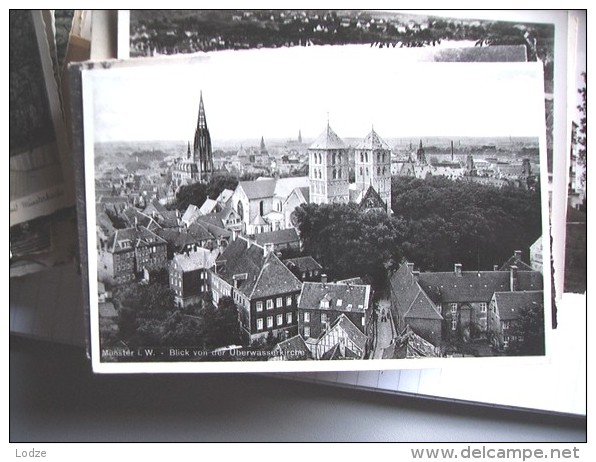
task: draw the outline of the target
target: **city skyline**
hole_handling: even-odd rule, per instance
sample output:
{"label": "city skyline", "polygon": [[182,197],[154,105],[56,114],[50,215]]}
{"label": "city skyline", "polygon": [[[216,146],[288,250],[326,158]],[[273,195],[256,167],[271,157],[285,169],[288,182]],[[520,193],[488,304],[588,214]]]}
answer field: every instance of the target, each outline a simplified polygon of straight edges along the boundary
{"label": "city skyline", "polygon": [[134,65],[84,71],[91,78],[84,78],[94,101],[93,123],[96,142],[114,141],[189,140],[192,136],[202,90],[208,124],[215,144],[232,140],[258,138],[295,139],[299,129],[304,139],[314,139],[322,132],[328,122],[341,137],[364,137],[372,127],[386,138],[428,136],[429,131],[436,136],[482,137],[487,136],[540,136],[544,131],[544,102],[541,66],[536,63],[418,63],[412,61],[412,56],[396,50],[364,49],[360,46],[337,46],[213,53],[191,58],[158,60],[160,64],[146,65],[147,61],[137,60]]}

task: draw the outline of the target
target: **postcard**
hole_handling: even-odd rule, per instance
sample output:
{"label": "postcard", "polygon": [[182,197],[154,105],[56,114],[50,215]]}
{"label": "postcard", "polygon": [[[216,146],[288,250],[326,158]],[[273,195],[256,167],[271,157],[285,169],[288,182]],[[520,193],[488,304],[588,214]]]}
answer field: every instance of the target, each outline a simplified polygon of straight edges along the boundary
{"label": "postcard", "polygon": [[395,48],[347,45],[227,51],[189,56],[78,64],[81,81],[87,259],[91,356],[95,372],[305,371],[416,368],[471,361],[513,362],[544,359],[548,354],[551,296],[548,233],[548,211],[543,70],[540,63],[418,63]]}

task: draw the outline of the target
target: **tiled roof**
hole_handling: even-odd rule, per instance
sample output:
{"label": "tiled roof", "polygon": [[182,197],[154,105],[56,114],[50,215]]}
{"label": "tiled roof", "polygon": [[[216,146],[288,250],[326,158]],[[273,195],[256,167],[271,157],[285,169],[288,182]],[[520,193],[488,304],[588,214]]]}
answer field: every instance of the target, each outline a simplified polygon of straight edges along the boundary
{"label": "tiled roof", "polygon": [[288,259],[284,260],[284,264],[290,268],[296,268],[299,272],[307,271],[322,270],[322,266],[311,256],[303,256],[305,257],[300,257]]}
{"label": "tiled roof", "polygon": [[125,251],[145,246],[159,244],[165,244],[166,242],[163,238],[141,226],[117,230],[110,238],[108,241],[108,248],[114,253],[121,251]]}
{"label": "tiled roof", "polygon": [[360,330],[346,315],[342,313],[338,317],[329,327],[329,328],[320,335],[318,340],[319,342],[323,341],[324,337],[337,329],[343,330],[347,335],[347,337],[359,347],[361,351],[364,351],[368,337],[363,333]]}
{"label": "tiled roof", "polygon": [[339,342],[333,347],[327,351],[321,356],[321,360],[330,360],[353,359],[359,359],[362,357],[358,353],[354,352],[346,346],[342,346]]}
{"label": "tiled roof", "polygon": [[[419,273],[419,286],[428,294],[431,299],[437,303],[462,302],[488,302],[495,292],[510,291],[510,271],[462,271],[460,276],[452,272]],[[534,271],[517,271],[517,290],[542,290],[542,275]]]}
{"label": "tiled roof", "polygon": [[279,230],[269,232],[261,233],[255,235],[254,239],[258,244],[263,245],[269,243],[277,245],[299,242],[299,237],[295,228],[289,228],[289,229]]}
{"label": "tiled roof", "polygon": [[356,146],[356,149],[363,150],[391,150],[390,146],[372,129],[370,133]]}
{"label": "tiled roof", "polygon": [[212,267],[218,254],[217,250],[213,252],[203,248],[198,248],[197,250],[188,254],[181,254],[175,255],[172,261],[172,265],[180,268],[184,272],[194,271],[200,269],[207,269]]}
{"label": "tiled roof", "polygon": [[207,230],[204,226],[198,223],[194,223],[187,228],[183,227],[177,228],[167,228],[156,230],[155,232],[169,243],[173,247],[175,252],[180,252],[184,250],[187,245],[194,244],[198,245],[202,242],[214,239],[214,235]]}
{"label": "tiled roof", "polygon": [[[301,287],[301,283],[281,261],[272,252],[266,256],[263,248],[257,244],[253,243],[242,237],[240,237],[230,243],[217,260],[218,268],[217,274],[232,285],[238,284],[237,289],[250,298],[263,298],[283,293],[298,292]],[[247,275],[242,280],[234,281],[234,276],[240,274]]]}
{"label": "tiled roof", "polygon": [[434,345],[418,335],[411,330],[410,326],[407,326],[405,330],[397,337],[393,345],[393,348],[386,349],[383,354],[383,359],[400,359],[409,358],[432,357],[438,357],[437,349]]}
{"label": "tiled roof", "polygon": [[313,150],[318,149],[328,150],[331,149],[342,149],[346,148],[346,146],[339,136],[327,125],[326,129],[322,132],[318,138],[313,142],[309,148]]}
{"label": "tiled roof", "polygon": [[271,252],[264,260],[261,270],[251,294],[251,298],[261,298],[271,296],[282,293],[299,292],[301,288],[301,283],[291,271]]}
{"label": "tiled roof", "polygon": [[291,359],[299,360],[312,359],[312,354],[306,344],[304,340],[300,334],[280,342],[276,345],[275,350],[280,350],[284,358],[288,360],[293,360]]}
{"label": "tiled roof", "polygon": [[518,318],[520,310],[521,310],[533,304],[544,305],[544,293],[541,289],[536,291],[508,292],[496,292],[494,295],[500,319],[503,320],[514,320]]}
{"label": "tiled roof", "polygon": [[423,319],[442,320],[443,318],[436,309],[435,306],[426,294],[421,289],[414,299],[405,315],[405,318],[416,319]]}
{"label": "tiled roof", "polygon": [[329,300],[329,310],[349,312],[364,312],[368,307],[370,300],[370,285],[364,285],[309,282],[304,282],[302,288],[299,304],[299,309],[321,309],[321,300],[327,297]]}

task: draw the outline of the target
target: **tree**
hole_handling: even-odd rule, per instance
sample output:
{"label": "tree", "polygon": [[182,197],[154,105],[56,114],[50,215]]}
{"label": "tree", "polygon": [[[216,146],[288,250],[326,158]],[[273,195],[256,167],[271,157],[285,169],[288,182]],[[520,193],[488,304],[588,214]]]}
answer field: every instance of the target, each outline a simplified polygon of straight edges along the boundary
{"label": "tree", "polygon": [[224,173],[214,174],[209,183],[207,190],[208,197],[215,200],[224,189],[235,190],[238,184],[238,179],[236,176]]}
{"label": "tree", "polygon": [[204,203],[207,198],[207,185],[203,183],[198,182],[193,184],[181,186],[176,196],[176,199],[174,207],[178,210],[185,211],[191,203],[199,207]]}
{"label": "tree", "polygon": [[512,323],[510,330],[510,337],[515,339],[510,342],[509,351],[517,355],[544,355],[545,351],[544,308],[542,303],[532,302],[519,310],[519,315],[517,320]]}
{"label": "tree", "polygon": [[580,113],[580,118],[578,128],[578,132],[577,141],[579,145],[578,154],[578,159],[583,168],[582,181],[585,185],[586,178],[587,154],[587,88],[586,75],[585,71],[582,75],[584,84],[578,91],[581,98],[581,102],[577,107]]}

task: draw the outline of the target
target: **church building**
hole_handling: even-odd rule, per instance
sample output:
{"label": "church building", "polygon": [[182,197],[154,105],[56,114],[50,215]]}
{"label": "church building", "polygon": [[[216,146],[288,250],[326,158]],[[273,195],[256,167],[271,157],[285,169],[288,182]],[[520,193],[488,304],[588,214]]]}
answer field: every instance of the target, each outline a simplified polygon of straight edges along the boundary
{"label": "church building", "polygon": [[213,173],[213,159],[211,139],[207,124],[203,100],[201,91],[197,124],[195,132],[193,148],[191,152],[190,142],[188,145],[186,158],[178,162],[174,167],[172,174],[172,181],[177,187],[197,182],[201,182],[205,183],[209,181]]}

